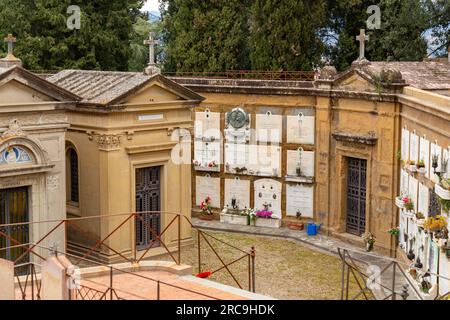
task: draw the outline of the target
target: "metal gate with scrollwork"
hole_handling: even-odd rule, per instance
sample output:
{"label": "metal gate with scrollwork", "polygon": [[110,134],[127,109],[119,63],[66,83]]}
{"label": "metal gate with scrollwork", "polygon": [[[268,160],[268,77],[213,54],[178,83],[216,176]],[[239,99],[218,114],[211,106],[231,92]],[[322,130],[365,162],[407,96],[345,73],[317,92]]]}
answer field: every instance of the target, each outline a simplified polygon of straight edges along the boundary
{"label": "metal gate with scrollwork", "polygon": [[366,222],[366,183],[367,161],[362,159],[352,158],[348,157],[347,162],[348,167],[347,174],[347,194],[346,217],[346,232],[360,236],[365,232]]}
{"label": "metal gate with scrollwork", "polygon": [[[156,239],[156,235],[160,235],[160,225],[161,195],[161,182],[160,184],[161,167],[150,167],[148,168],[136,169],[136,213],[142,212],[136,219],[136,246],[138,250],[144,250],[148,248],[152,241]],[[159,246],[158,241],[152,247]]]}
{"label": "metal gate with scrollwork", "polygon": [[[8,226],[0,227],[1,234],[0,235],[0,248],[5,249],[0,251],[0,257],[9,260],[14,261],[21,257],[20,260],[15,263],[19,265],[29,262],[29,254],[23,255],[25,251],[26,247],[22,246],[18,246],[18,244],[29,244],[29,224],[21,224],[29,221],[28,206],[28,190],[25,186],[20,188],[6,189],[0,190],[0,225],[17,224],[13,226]],[[26,265],[24,268],[20,267],[16,270],[19,274],[26,270]]]}

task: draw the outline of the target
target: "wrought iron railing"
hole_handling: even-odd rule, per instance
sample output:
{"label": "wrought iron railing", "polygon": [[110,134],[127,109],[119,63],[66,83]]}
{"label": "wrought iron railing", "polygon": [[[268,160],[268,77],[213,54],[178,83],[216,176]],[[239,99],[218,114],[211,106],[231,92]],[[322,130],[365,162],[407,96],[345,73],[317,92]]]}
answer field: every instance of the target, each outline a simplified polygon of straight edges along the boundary
{"label": "wrought iron railing", "polygon": [[[122,260],[137,264],[148,257],[150,250],[158,246],[179,266],[182,262],[182,239],[181,231],[183,222],[188,224],[191,229],[197,231],[198,274],[205,270],[202,260],[201,249],[210,250],[219,263],[219,267],[209,271],[209,276],[221,272],[225,272],[232,278],[236,286],[243,289],[246,281],[249,291],[255,292],[255,261],[256,253],[253,247],[248,251],[243,250],[203,230],[196,228],[186,216],[174,213],[160,212],[140,212],[138,213],[108,215],[73,218],[69,219],[4,225],[0,225],[0,228],[15,226],[30,226],[36,224],[46,224],[49,231],[34,243],[22,244],[7,233],[0,232],[0,236],[7,239],[16,246],[23,247],[22,253],[14,260],[18,269],[24,265],[18,265],[25,256],[32,255],[34,260],[45,261],[41,250],[51,250],[70,257],[76,265],[83,263],[90,265],[107,265],[97,257],[102,254],[102,249],[113,253]],[[120,234],[126,225],[135,226],[137,221],[141,221],[147,228],[151,234],[151,241],[146,249],[139,251],[135,244],[132,250],[132,254],[124,254],[121,249],[117,249],[109,242],[115,234]],[[120,220],[117,226],[109,233],[101,238],[96,234],[90,232],[81,223],[91,224],[96,218],[100,224],[105,219],[116,219]],[[76,254],[67,252],[70,234],[76,233],[77,237],[82,238],[91,244],[83,253]],[[55,248],[51,249],[43,246],[43,241],[47,239],[53,234],[63,231],[65,236],[64,252]],[[143,217],[147,214],[157,214],[164,215],[164,220],[168,222],[161,231],[157,232]],[[220,255],[220,250],[215,247],[211,240],[219,243],[240,254],[238,258],[228,262]],[[246,261],[247,277],[244,283],[237,275],[233,268],[238,261]],[[160,297],[160,286],[162,285],[189,291],[189,289],[179,287],[148,277],[143,278],[157,283],[157,297]],[[81,291],[71,292],[72,296],[79,298],[87,297],[86,293],[91,292],[87,286]],[[178,235],[168,245],[165,240],[165,236],[171,228],[176,230],[173,234]],[[37,281],[34,269],[27,273]],[[191,291],[204,297],[214,299],[214,298],[199,292]],[[119,298],[111,286],[109,294],[115,294]],[[116,272],[126,272],[117,268]],[[5,250],[10,247],[0,249]],[[111,274],[111,282],[113,277]],[[94,297],[98,297],[97,293]]]}
{"label": "wrought iron railing", "polygon": [[[382,268],[375,273],[370,273],[366,271],[362,271],[362,265],[368,267],[368,262],[362,262],[359,258],[358,260],[353,257],[350,250],[346,249],[338,248],[338,254],[342,262],[341,287],[341,300],[356,300],[360,299],[367,300],[406,300],[411,297],[416,300],[423,300],[423,297],[413,282],[407,275],[402,265],[398,261],[387,258],[383,258],[386,262]],[[446,300],[450,298],[450,292],[443,295],[439,295],[439,286],[434,300]],[[433,274],[436,278],[450,282],[450,279],[438,274]],[[350,297],[350,291],[357,292]],[[364,254],[370,258],[375,257],[368,254]],[[382,280],[387,278],[387,282]],[[362,253],[358,252],[359,256]]]}

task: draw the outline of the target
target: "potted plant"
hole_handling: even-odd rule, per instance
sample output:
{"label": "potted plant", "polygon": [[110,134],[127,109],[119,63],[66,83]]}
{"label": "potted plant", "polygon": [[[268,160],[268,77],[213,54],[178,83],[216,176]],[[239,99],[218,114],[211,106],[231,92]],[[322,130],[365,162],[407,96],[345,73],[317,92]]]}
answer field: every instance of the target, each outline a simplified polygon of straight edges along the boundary
{"label": "potted plant", "polygon": [[423,227],[425,221],[425,217],[423,213],[419,212],[417,213],[416,214],[416,222],[417,226],[422,227]]}
{"label": "potted plant", "polygon": [[210,196],[208,196],[201,202],[200,206],[199,206],[202,211],[202,213],[200,217],[200,219],[205,220],[211,220],[213,219],[213,215],[211,202],[212,200]]}
{"label": "potted plant", "polygon": [[425,230],[433,234],[433,241],[437,242],[439,246],[443,246],[447,242],[448,236],[448,230],[447,228],[448,224],[446,218],[442,216],[439,215],[435,217],[430,217],[425,220],[424,227]]}
{"label": "potted plant", "polygon": [[435,185],[435,192],[441,199],[446,200],[450,200],[450,179],[441,179],[440,183]]}
{"label": "potted plant", "polygon": [[[292,230],[303,230],[304,228],[304,224],[298,221],[299,222],[289,222],[288,227]],[[296,214],[296,219],[299,220],[301,219],[302,213],[299,211],[297,211]]]}
{"label": "potted plant", "polygon": [[414,172],[416,172],[417,171],[416,162],[415,160],[408,160],[407,165],[407,166],[409,170],[409,171]]}
{"label": "potted plant", "polygon": [[420,174],[425,174],[426,172],[426,168],[425,168],[426,166],[424,160],[421,159],[417,164],[417,169]]}
{"label": "potted plant", "polygon": [[395,246],[396,247],[398,243],[398,239],[400,234],[400,230],[399,227],[394,227],[396,228],[393,228],[389,230],[388,231],[389,234],[394,238]]}
{"label": "potted plant", "polygon": [[373,234],[369,232],[368,232],[362,235],[362,237],[364,242],[366,246],[366,251],[369,252],[373,250],[374,242],[375,244],[375,238]]}
{"label": "potted plant", "polygon": [[412,200],[408,197],[407,196],[402,199],[402,200],[404,204],[404,209],[406,210],[407,216],[412,217],[414,214],[414,204]]}
{"label": "potted plant", "polygon": [[396,228],[393,228],[389,230],[388,229],[388,233],[392,235],[393,236],[394,236],[398,237],[400,233],[400,231],[399,227],[394,227]]}

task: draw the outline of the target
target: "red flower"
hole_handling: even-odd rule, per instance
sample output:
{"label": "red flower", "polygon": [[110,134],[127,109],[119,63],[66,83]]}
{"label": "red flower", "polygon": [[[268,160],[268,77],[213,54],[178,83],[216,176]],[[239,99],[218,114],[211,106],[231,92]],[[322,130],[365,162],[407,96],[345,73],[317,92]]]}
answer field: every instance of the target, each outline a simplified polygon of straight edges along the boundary
{"label": "red flower", "polygon": [[209,278],[211,276],[212,272],[206,271],[207,272],[202,272],[196,275],[196,277],[201,278]]}

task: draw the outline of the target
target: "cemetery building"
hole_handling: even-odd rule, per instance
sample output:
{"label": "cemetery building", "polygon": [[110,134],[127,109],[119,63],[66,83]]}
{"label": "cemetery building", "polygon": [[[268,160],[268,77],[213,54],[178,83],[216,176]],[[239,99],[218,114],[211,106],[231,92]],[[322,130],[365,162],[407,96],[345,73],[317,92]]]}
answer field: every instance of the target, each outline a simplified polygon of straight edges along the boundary
{"label": "cemetery building", "polygon": [[[286,73],[283,80],[162,76],[151,58],[145,73],[65,70],[49,77],[40,77],[22,68],[20,60],[12,53],[13,38],[9,37],[9,55],[0,61],[0,224],[109,216],[81,225],[86,237],[74,229],[56,231],[45,239],[44,246],[56,245],[71,252],[83,252],[121,227],[120,236],[109,239],[99,251],[101,261],[119,261],[120,255],[131,256],[134,249],[146,250],[157,237],[147,229],[150,224],[158,233],[170,225],[170,214],[181,214],[187,218],[201,214],[200,205],[208,198],[216,218],[226,223],[248,223],[247,218],[239,219],[239,215],[251,208],[261,212],[270,212],[273,219],[255,219],[256,226],[277,227],[299,221],[320,223],[322,233],[362,246],[362,235],[369,233],[376,237],[375,248],[386,254],[421,263],[423,269],[449,276],[449,245],[423,231],[423,218],[440,215],[447,220],[450,197],[442,181],[450,178],[450,63],[445,60],[414,62],[368,62],[363,51],[349,70],[339,74],[333,66],[326,66],[317,74],[297,72],[297,78],[289,80]],[[29,224],[9,235],[23,243],[37,242],[55,225],[40,226]],[[187,242],[191,237],[190,227],[185,223],[180,231],[168,230],[164,239],[168,244],[180,237]],[[131,220],[121,226],[122,215],[146,212],[145,221]],[[9,260],[17,258],[17,252],[10,248],[0,256]],[[398,226],[400,230],[399,242],[387,231]],[[1,236],[0,247],[9,247],[13,244]],[[414,207],[407,210],[403,200],[406,196]],[[450,288],[435,286],[435,290],[447,292]],[[151,37],[146,43],[153,49],[155,42]]]}
{"label": "cemetery building", "polygon": [[[47,81],[22,68],[20,59],[13,56],[12,49],[13,37],[9,36],[7,40],[10,45],[8,56],[0,60],[0,225],[17,224],[33,221],[43,221],[65,219],[66,215],[65,186],[65,133],[69,125],[65,109],[75,106],[78,96]],[[17,261],[18,265],[31,259],[22,248],[14,246],[38,242],[53,226],[49,224],[44,225],[34,224],[24,224],[11,228],[0,228],[0,248],[8,248],[0,252],[0,258]],[[48,245],[56,243],[63,249],[65,244],[63,231],[59,230],[44,240],[43,244]]]}
{"label": "cemetery building", "polygon": [[[182,145],[193,125],[192,110],[204,98],[159,74],[152,64],[142,73],[66,70],[49,77],[38,76],[22,68],[20,60],[12,55],[12,43],[11,39],[10,54],[0,61],[1,149],[0,171],[1,203],[2,207],[0,225],[15,223],[28,223],[12,235],[11,227],[2,228],[13,240],[1,237],[1,248],[13,246],[15,241],[65,249],[66,239],[68,244],[68,252],[81,253],[86,252],[99,241],[108,237],[127,216],[135,212],[154,212],[142,216],[142,220],[130,219],[121,228],[118,236],[110,237],[101,248],[96,248],[100,261],[113,261],[121,255],[127,257],[135,249],[145,251],[177,213],[190,218],[191,211],[190,190],[190,162],[183,163]],[[170,247],[174,238],[191,239],[189,223],[183,223],[180,231],[172,227],[164,233],[164,241]],[[14,261],[24,250],[20,248],[2,251],[6,258]],[[80,218],[78,225],[67,226],[59,223],[70,218]],[[157,248],[150,253],[157,254],[161,248]],[[88,218],[101,216],[110,218]]]}
{"label": "cemetery building", "polygon": [[[230,79],[179,77],[174,80],[207,98],[195,109],[196,127],[193,145],[192,207],[194,216],[200,214],[199,205],[209,196],[217,219],[224,208],[233,213],[238,209],[253,208],[261,211],[268,204],[274,216],[287,225],[300,216],[301,220],[319,222],[324,232],[358,245],[363,245],[362,234],[369,232],[376,237],[375,247],[387,254],[395,255],[397,241],[387,231],[399,225],[399,218],[395,200],[399,193],[402,162],[400,158],[402,127],[429,138],[428,148],[437,141],[443,151],[449,147],[449,113],[450,65],[447,60],[416,62],[369,62],[362,57],[356,61],[348,71],[338,74],[331,65],[321,70],[320,75],[309,81]],[[425,144],[424,158],[432,157]],[[237,219],[228,219],[228,223],[239,223]],[[429,193],[434,193],[432,185],[428,185]]]}

